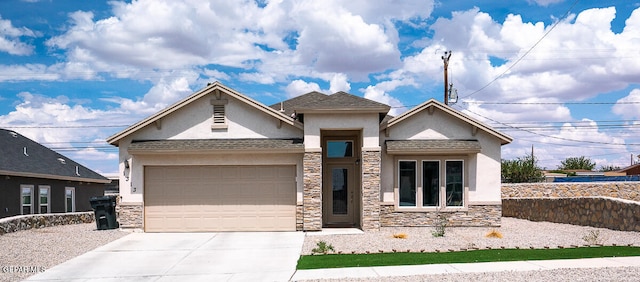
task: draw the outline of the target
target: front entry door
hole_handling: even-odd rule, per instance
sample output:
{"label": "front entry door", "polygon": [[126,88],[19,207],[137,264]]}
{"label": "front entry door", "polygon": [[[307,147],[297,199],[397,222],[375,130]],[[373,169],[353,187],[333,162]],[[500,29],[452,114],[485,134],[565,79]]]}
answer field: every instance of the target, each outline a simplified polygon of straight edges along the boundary
{"label": "front entry door", "polygon": [[323,168],[322,203],[323,227],[357,227],[359,222],[360,213],[359,209],[361,196],[360,177],[360,150],[359,133],[352,131],[331,131],[323,135]]}
{"label": "front entry door", "polygon": [[354,171],[354,164],[336,164],[326,166],[327,171],[325,174],[324,184],[325,186],[323,198],[323,215],[326,226],[353,226],[355,223],[355,197],[358,192],[355,186]]}

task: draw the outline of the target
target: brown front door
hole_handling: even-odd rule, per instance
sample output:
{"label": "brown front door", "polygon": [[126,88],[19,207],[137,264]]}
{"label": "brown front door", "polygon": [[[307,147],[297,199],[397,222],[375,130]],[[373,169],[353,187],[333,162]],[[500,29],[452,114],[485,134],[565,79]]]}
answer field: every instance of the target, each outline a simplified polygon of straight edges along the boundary
{"label": "brown front door", "polygon": [[360,154],[358,137],[353,135],[345,136],[324,136],[323,141],[323,150],[324,154],[323,159],[323,193],[322,197],[323,207],[323,227],[353,227],[357,226],[359,217],[360,183],[360,177],[359,158]]}

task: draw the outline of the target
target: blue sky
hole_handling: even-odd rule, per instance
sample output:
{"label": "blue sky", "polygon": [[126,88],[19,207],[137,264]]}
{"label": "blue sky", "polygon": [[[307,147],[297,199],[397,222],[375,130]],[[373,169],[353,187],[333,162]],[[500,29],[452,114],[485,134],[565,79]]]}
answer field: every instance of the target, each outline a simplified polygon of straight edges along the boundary
{"label": "blue sky", "polygon": [[396,115],[431,98],[443,100],[443,63],[441,57],[447,49],[453,52],[449,65],[449,79],[461,98],[453,107],[514,137],[516,141],[502,148],[503,158],[522,157],[534,147],[541,166],[554,169],[567,157],[588,156],[600,166],[628,166],[640,149],[640,1],[523,0],[519,1],[443,1],[421,0],[395,1],[291,1],[178,1],[172,0],[108,1],[0,0],[0,127],[14,130],[60,152],[101,173],[114,174],[117,170],[117,149],[103,141],[113,134],[216,80],[268,105],[312,91],[330,93],[344,91],[391,105],[392,114]]}

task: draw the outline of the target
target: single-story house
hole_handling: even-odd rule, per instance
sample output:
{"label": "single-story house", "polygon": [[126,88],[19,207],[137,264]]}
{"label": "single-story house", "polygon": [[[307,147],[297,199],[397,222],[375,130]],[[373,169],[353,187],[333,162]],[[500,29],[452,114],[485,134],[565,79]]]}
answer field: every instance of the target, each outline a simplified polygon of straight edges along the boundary
{"label": "single-story house", "polygon": [[90,198],[104,195],[105,184],[111,181],[90,169],[14,131],[4,129],[0,129],[0,218],[18,215],[74,212],[79,211],[91,211]]}
{"label": "single-story house", "polygon": [[120,200],[117,210],[121,227],[141,228],[147,232],[320,230],[324,227],[356,227],[365,230],[376,230],[383,226],[430,226],[441,214],[446,216],[450,226],[499,226],[501,215],[501,145],[510,143],[512,138],[446,105],[431,99],[395,117],[387,116],[391,106],[343,92],[328,95],[312,92],[269,106],[256,101],[216,81],[180,101],[108,138],[107,142],[119,147],[120,167]]}

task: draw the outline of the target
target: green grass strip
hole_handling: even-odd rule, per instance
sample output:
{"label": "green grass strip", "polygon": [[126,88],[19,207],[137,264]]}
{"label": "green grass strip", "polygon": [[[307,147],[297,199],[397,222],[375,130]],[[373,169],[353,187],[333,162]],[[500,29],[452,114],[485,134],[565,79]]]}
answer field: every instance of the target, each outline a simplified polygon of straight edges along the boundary
{"label": "green grass strip", "polygon": [[538,260],[568,259],[612,257],[640,256],[640,247],[622,246],[604,246],[602,247],[589,247],[554,249],[496,249],[437,253],[386,253],[309,255],[301,256],[298,262],[297,269],[309,269],[355,267],[435,264],[513,261]]}

